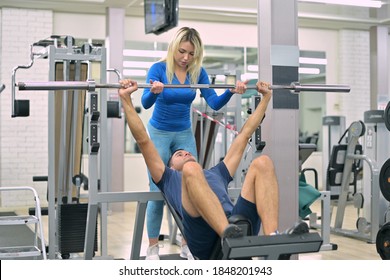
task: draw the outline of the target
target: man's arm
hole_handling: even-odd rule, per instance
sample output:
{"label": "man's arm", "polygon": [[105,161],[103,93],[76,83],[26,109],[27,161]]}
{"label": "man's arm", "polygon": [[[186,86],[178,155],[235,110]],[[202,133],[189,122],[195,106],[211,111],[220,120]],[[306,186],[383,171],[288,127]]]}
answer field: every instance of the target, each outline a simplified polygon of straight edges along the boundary
{"label": "man's arm", "polygon": [[242,158],[242,156],[249,140],[254,132],[257,128],[262,120],[266,111],[268,104],[271,98],[272,92],[269,88],[270,84],[263,82],[259,82],[256,84],[258,90],[263,96],[260,102],[254,112],[252,113],[243,126],[238,136],[234,140],[229,149],[223,161],[228,169],[231,176],[233,176],[237,169]]}
{"label": "man's arm", "polygon": [[132,103],[131,94],[137,90],[138,88],[137,82],[130,80],[122,80],[120,82],[123,87],[117,91],[121,99],[123,108],[125,113],[127,122],[131,132],[137,143],[143,155],[146,164],[153,179],[156,183],[160,181],[165,169],[165,165],[160,156],[152,141],[147,133],[146,129],[143,123],[135,109]]}

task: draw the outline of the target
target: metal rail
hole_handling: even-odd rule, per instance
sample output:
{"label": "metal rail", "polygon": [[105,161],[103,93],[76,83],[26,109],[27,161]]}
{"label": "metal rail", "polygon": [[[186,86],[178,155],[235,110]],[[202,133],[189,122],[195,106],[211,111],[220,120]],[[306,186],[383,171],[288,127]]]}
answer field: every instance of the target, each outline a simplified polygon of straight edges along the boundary
{"label": "metal rail", "polygon": [[[90,80],[85,82],[71,81],[61,81],[39,82],[20,82],[16,85],[20,91],[47,90],[84,90],[93,91],[98,88],[121,88],[120,83],[102,84],[96,84],[94,80]],[[350,87],[345,85],[336,85],[314,84],[307,84],[303,85],[296,82],[289,85],[271,85],[269,89],[276,90],[284,89],[293,91],[297,93],[304,91],[327,92],[350,92]],[[164,88],[181,88],[204,89],[210,88],[217,89],[226,89],[235,88],[235,85],[229,84],[165,84]],[[138,84],[138,88],[151,88],[152,84]],[[256,85],[248,85],[246,89],[257,89]]]}

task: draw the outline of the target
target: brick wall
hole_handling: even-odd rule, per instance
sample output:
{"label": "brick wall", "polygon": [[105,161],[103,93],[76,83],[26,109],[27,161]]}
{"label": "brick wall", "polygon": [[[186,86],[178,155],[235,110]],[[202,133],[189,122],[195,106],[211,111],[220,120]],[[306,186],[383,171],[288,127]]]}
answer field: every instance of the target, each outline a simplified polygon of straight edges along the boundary
{"label": "brick wall", "polygon": [[[0,29],[1,27],[0,73],[1,81],[7,86],[0,97],[0,178],[1,186],[15,186],[28,185],[36,187],[43,204],[46,203],[46,183],[33,183],[31,178],[35,175],[47,175],[48,160],[47,156],[48,146],[48,124],[47,119],[48,111],[47,107],[48,99],[46,92],[16,92],[16,99],[30,99],[30,116],[26,118],[11,118],[11,81],[12,69],[18,65],[28,65],[30,60],[30,44],[50,36],[53,28],[53,15],[52,11],[4,8],[0,10],[1,14]],[[16,81],[37,81],[48,80],[48,60],[37,59],[32,68],[26,70],[22,69],[17,71]],[[26,205],[26,199],[20,194],[16,196],[2,194],[2,206],[11,205]]]}
{"label": "brick wall", "polygon": [[339,72],[340,84],[344,84],[351,85],[351,92],[348,94],[341,94],[340,111],[342,116],[346,116],[346,127],[348,127],[353,121],[364,120],[364,112],[370,109],[370,37],[368,31],[343,30],[339,32]]}

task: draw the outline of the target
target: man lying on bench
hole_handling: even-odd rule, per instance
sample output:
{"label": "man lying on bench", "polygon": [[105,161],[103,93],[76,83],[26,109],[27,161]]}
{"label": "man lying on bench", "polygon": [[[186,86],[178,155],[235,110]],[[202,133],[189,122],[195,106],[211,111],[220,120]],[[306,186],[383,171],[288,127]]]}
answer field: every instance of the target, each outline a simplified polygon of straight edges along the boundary
{"label": "man lying on bench", "polygon": [[[185,238],[193,255],[199,259],[209,259],[211,253],[218,238],[224,240],[228,238],[239,238],[243,236],[242,230],[238,225],[229,224],[227,217],[237,214],[247,217],[251,222],[254,234],[258,234],[262,222],[264,235],[271,235],[278,234],[278,218],[279,200],[278,185],[272,160],[267,155],[262,155],[253,160],[250,166],[237,202],[233,205],[228,193],[228,185],[237,169],[249,140],[263,118],[272,93],[267,82],[257,82],[257,89],[263,96],[255,111],[252,113],[231,145],[223,160],[211,169],[203,170],[201,166],[190,153],[184,150],[178,150],[173,153],[168,166],[164,164],[159,155],[132,103],[131,94],[138,89],[136,82],[131,80],[123,80],[119,82],[124,87],[118,90],[129,127],[141,151],[152,178],[170,203],[182,218]],[[300,222],[291,229],[288,233],[307,233],[309,229],[306,223]]]}

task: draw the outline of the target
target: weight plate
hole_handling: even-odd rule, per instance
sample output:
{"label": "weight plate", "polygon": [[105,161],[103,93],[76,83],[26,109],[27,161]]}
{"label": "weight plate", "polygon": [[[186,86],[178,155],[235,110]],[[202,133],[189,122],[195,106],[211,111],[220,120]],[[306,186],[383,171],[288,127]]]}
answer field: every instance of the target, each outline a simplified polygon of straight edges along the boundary
{"label": "weight plate", "polygon": [[366,219],[363,217],[359,217],[356,222],[356,228],[357,228],[359,232],[365,232],[366,229],[368,224]]}
{"label": "weight plate", "polygon": [[390,201],[390,159],[388,159],[383,165],[380,171],[379,181],[380,185],[380,189],[382,193],[382,194],[387,201]]}
{"label": "weight plate", "polygon": [[384,117],[383,115],[385,123],[387,129],[390,131],[390,102],[388,102],[388,103],[385,110],[384,111]]}
{"label": "weight plate", "polygon": [[390,223],[387,223],[378,231],[376,239],[376,248],[378,253],[383,260],[390,260]]}
{"label": "weight plate", "polygon": [[356,209],[362,209],[364,205],[364,198],[362,193],[355,193],[353,196],[353,204]]}
{"label": "weight plate", "polygon": [[366,129],[366,127],[363,121],[360,120],[359,122],[361,123],[362,129],[361,127],[361,132],[359,136],[361,137],[361,136],[365,135]]}

